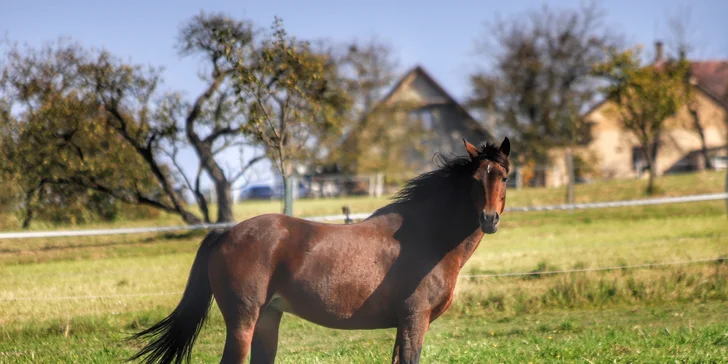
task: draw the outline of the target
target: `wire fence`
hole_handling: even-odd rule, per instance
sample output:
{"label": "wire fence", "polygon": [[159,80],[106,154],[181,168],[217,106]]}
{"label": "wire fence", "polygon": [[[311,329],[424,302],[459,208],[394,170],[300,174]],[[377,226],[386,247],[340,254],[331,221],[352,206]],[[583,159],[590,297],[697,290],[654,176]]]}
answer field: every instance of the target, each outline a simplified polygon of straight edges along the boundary
{"label": "wire fence", "polygon": [[704,263],[724,263],[727,258],[721,256],[721,258],[681,261],[657,263],[652,263],[636,265],[628,265],[590,268],[563,270],[545,271],[520,272],[510,273],[481,274],[473,275],[461,275],[457,278],[468,278],[473,279],[486,278],[509,277],[535,276],[546,275],[554,275],[575,273],[594,272],[624,270],[643,269],[679,265],[684,265]]}
{"label": "wire fence", "polygon": [[[728,233],[711,234],[694,236],[679,236],[667,238],[663,237],[657,238],[634,240],[629,240],[600,245],[591,244],[579,245],[571,245],[559,248],[565,252],[572,252],[576,249],[596,249],[613,248],[617,246],[644,244],[651,244],[657,241],[661,242],[680,241],[709,238],[721,238],[728,237]],[[63,277],[86,276],[92,275],[93,277],[141,273],[163,273],[178,268],[186,271],[190,268],[188,266],[171,268],[167,266],[166,267],[125,269],[113,269],[100,271],[96,268],[93,272],[87,271],[58,272],[53,274],[54,277]],[[5,279],[23,279],[46,276],[47,274],[43,273],[17,274],[19,275],[5,273],[2,278]],[[12,251],[15,252],[23,252],[23,250]],[[547,251],[543,249],[539,251]]]}
{"label": "wire fence", "polygon": [[[633,265],[626,265],[565,270],[543,271],[520,272],[466,275],[459,275],[457,279],[471,279],[498,278],[550,275],[555,275],[592,272],[601,272],[621,270],[626,270],[645,269],[681,265],[685,265],[715,263],[722,264],[728,260],[725,256],[720,258],[679,261]],[[100,295],[47,296],[25,297],[0,297],[0,302],[17,301],[47,301],[70,300],[83,300],[116,299],[138,297],[165,296],[170,295],[182,295],[181,291],[176,292],[164,292],[132,294]]]}
{"label": "wire fence", "polygon": [[[18,239],[71,236],[86,236],[132,234],[198,230],[232,227],[237,223],[227,223],[225,224],[203,224],[180,226],[128,228],[52,231],[0,233],[0,239]],[[728,199],[728,193],[717,193],[700,195],[620,201],[601,202],[578,204],[568,204],[545,206],[536,206],[507,208],[506,211],[517,212],[571,210],[609,208],[709,201]],[[623,270],[645,269],[679,265],[717,263],[721,264],[726,262],[726,257],[716,258],[642,264],[599,267],[564,270],[499,273],[460,275],[459,279],[476,279],[553,275],[592,272],[599,272]],[[178,295],[183,292],[156,292],[152,293],[93,295],[46,296],[26,297],[0,297],[0,302],[19,301],[91,300],[98,299],[122,299],[120,298]],[[372,213],[358,213],[360,214],[317,216],[304,218],[311,221],[342,221],[350,219],[365,219]],[[77,273],[67,273],[72,275]]]}
{"label": "wire fence", "polygon": [[[103,229],[69,230],[23,232],[12,232],[0,233],[0,239],[17,239],[63,237],[86,236],[114,235],[167,232],[206,230],[218,228],[230,228],[238,223],[222,223],[220,224],[203,224],[176,226],[127,228]],[[505,212],[525,212],[593,209],[640,206],[681,203],[722,200],[728,199],[728,193],[715,193],[687,196],[669,197],[634,200],[599,202],[575,204],[567,204],[540,206],[506,207]],[[359,213],[347,215],[342,214],[321,216],[302,217],[307,220],[321,222],[344,221],[348,219],[357,220],[367,219],[373,212]]]}

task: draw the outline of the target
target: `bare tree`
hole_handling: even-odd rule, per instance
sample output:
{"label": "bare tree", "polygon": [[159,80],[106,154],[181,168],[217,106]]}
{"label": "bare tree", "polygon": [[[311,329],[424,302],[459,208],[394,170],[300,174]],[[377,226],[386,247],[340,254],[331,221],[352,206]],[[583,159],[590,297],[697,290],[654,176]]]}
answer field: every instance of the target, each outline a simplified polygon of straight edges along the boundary
{"label": "bare tree", "polygon": [[[494,57],[486,69],[471,75],[471,87],[470,106],[488,113],[497,122],[499,129],[518,140],[523,147],[520,151],[520,159],[531,160],[540,164],[549,163],[546,152],[555,147],[564,147],[567,153],[567,165],[571,157],[571,148],[589,141],[590,135],[589,125],[581,116],[588,105],[594,102],[598,92],[598,85],[591,73],[592,65],[606,58],[606,49],[620,43],[620,37],[602,23],[604,14],[594,3],[575,10],[569,9],[554,10],[546,6],[539,10],[532,10],[505,20],[499,19],[487,24],[487,35],[478,42],[478,51],[485,57]],[[567,190],[567,201],[573,202],[574,178],[569,178]]]}
{"label": "bare tree", "polygon": [[[352,101],[352,105],[347,118],[346,133],[347,131],[346,147],[338,151],[331,159],[342,160],[349,170],[356,172],[361,172],[360,168],[368,169],[359,162],[363,159],[371,162],[372,156],[368,152],[378,146],[382,147],[389,143],[383,129],[387,127],[383,124],[393,122],[392,110],[386,109],[379,103],[395,79],[399,63],[392,46],[376,37],[365,40],[355,39],[346,44],[342,45],[344,49],[338,52],[338,62],[345,89]],[[387,169],[387,163],[376,163],[376,169]],[[383,149],[397,149],[390,145]],[[409,144],[405,139],[398,142]]]}
{"label": "bare tree", "polygon": [[[673,58],[685,59],[690,57],[698,49],[699,45],[695,36],[690,7],[686,7],[676,9],[675,13],[668,18],[668,31],[669,29],[668,45],[673,53]],[[703,162],[699,169],[713,169],[712,163],[709,154],[704,129],[700,121],[700,117],[698,105],[698,100],[694,92],[695,82],[692,72],[692,66],[688,70],[684,83],[685,90],[684,95],[686,98],[685,104],[691,117],[692,126],[700,138],[701,144],[701,152]]]}
{"label": "bare tree", "polygon": [[[209,72],[203,79],[207,84],[206,89],[190,104],[184,104],[184,118],[183,123],[187,142],[192,146],[200,159],[200,167],[193,185],[185,175],[185,184],[193,193],[198,202],[203,208],[204,217],[208,220],[207,205],[200,190],[200,171],[204,170],[213,182],[217,198],[217,222],[234,222],[233,210],[232,185],[243,176],[254,164],[263,159],[264,155],[255,156],[239,166],[237,171],[226,171],[215,156],[231,147],[243,148],[250,145],[241,132],[241,128],[248,122],[247,110],[243,105],[235,101],[231,80],[233,69],[225,57],[225,47],[233,45],[237,48],[244,49],[252,47],[254,36],[253,24],[247,21],[235,20],[223,14],[206,14],[202,12],[185,23],[180,30],[177,46],[180,56],[199,56],[204,60]],[[217,34],[225,34],[224,40]]]}

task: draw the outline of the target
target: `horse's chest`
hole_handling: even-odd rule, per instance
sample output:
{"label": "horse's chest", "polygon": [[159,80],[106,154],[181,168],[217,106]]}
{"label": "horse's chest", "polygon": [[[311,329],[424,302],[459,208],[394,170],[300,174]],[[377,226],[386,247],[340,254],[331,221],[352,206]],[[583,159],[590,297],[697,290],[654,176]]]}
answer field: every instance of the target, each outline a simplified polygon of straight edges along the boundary
{"label": "horse's chest", "polygon": [[431,321],[438,317],[448,309],[452,303],[454,295],[454,291],[458,274],[452,272],[444,266],[439,266],[438,269],[433,270],[433,273],[424,279],[418,290],[418,294],[414,297],[415,301],[426,302],[429,307],[425,307],[430,310]]}
{"label": "horse's chest", "polygon": [[435,305],[431,311],[430,317],[430,321],[433,321],[445,312],[449,308],[452,303],[454,296],[455,295],[451,292],[445,296],[445,297],[439,304]]}

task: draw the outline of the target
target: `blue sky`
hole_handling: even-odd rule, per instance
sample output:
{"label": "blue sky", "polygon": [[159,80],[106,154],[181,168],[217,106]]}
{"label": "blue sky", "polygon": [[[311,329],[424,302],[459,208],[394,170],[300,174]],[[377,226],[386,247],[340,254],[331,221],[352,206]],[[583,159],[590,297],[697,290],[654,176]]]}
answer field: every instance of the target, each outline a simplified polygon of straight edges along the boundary
{"label": "blue sky", "polygon": [[[393,45],[403,70],[420,63],[455,97],[462,100],[468,93],[468,75],[480,62],[474,52],[474,40],[484,32],[483,23],[498,14],[504,16],[542,6],[543,1],[434,1],[430,0],[389,2],[384,0],[354,1],[291,0],[287,1],[130,1],[25,1],[5,2],[0,13],[0,34],[14,41],[37,45],[64,35],[91,47],[104,47],[117,55],[135,62],[165,67],[165,87],[186,92],[191,98],[204,88],[196,75],[201,66],[193,59],[179,59],[173,47],[178,28],[182,22],[204,10],[208,12],[223,11],[235,17],[247,18],[266,28],[276,15],[282,17],[289,33],[303,39],[328,38],[335,41],[346,41],[355,37],[366,38],[375,35]],[[698,42],[695,56],[704,59],[728,58],[728,0],[665,0],[601,1],[600,6],[607,12],[606,23],[626,36],[631,43],[641,43],[651,48],[655,39],[667,37],[666,17],[679,9],[690,8],[694,30],[693,36]],[[581,1],[563,0],[547,2],[554,7],[576,7]],[[194,156],[188,153],[186,166],[195,166]]]}

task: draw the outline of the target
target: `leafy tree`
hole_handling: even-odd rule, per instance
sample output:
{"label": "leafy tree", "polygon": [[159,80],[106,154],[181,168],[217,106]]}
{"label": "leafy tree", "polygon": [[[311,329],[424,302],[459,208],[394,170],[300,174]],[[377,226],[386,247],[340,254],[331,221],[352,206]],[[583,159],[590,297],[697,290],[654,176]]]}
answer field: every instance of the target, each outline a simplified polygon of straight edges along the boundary
{"label": "leafy tree", "polygon": [[[589,126],[580,115],[598,94],[598,86],[591,74],[592,65],[606,58],[605,49],[621,42],[612,30],[602,26],[603,14],[593,3],[575,10],[567,9],[554,10],[546,6],[539,10],[532,10],[509,19],[498,19],[487,24],[487,35],[477,43],[479,53],[492,59],[486,70],[475,72],[471,77],[471,93],[469,105],[485,114],[500,131],[517,140],[522,147],[519,157],[525,165],[528,159],[540,164],[548,164],[547,151],[555,147],[565,147],[568,153],[572,147],[589,141],[590,133]],[[570,178],[568,192],[569,200],[573,199],[573,178]]]}
{"label": "leafy tree", "polygon": [[686,100],[684,83],[689,70],[689,63],[683,59],[671,60],[652,66],[641,65],[639,48],[621,51],[612,49],[608,60],[594,66],[594,73],[609,82],[603,89],[604,95],[614,105],[610,109],[619,119],[625,128],[633,132],[640,144],[641,150],[649,171],[648,194],[655,193],[654,179],[656,175],[656,160],[666,119],[676,114],[679,109],[685,105]]}
{"label": "leafy tree", "polygon": [[[47,46],[37,51],[31,50],[24,54],[14,47],[9,53],[1,82],[4,110],[0,115],[2,161],[0,165],[4,178],[18,187],[23,215],[23,226],[27,228],[41,206],[40,216],[47,215],[52,210],[65,210],[67,216],[79,216],[83,206],[102,215],[114,204],[107,199],[100,198],[99,194],[105,194],[126,202],[151,203],[158,200],[151,175],[143,166],[143,161],[114,134],[102,127],[105,117],[94,101],[78,89],[80,50],[77,45],[60,42],[58,47]],[[88,188],[92,188],[95,192],[83,193]],[[51,215],[60,216],[62,211]]]}
{"label": "leafy tree", "polygon": [[[147,170],[154,176],[163,198],[139,195],[137,200],[133,202],[148,204],[169,212],[179,214],[186,223],[198,223],[202,221],[187,209],[185,201],[179,190],[178,183],[173,176],[163,158],[164,143],[179,134],[179,128],[174,119],[167,116],[165,103],[170,99],[166,97],[161,97],[161,105],[157,105],[157,89],[162,80],[160,70],[152,68],[126,64],[106,51],[100,51],[96,57],[86,57],[80,67],[80,89],[88,93],[87,97],[95,101],[104,112],[103,126],[119,135],[125,145],[135,151],[144,162]],[[111,190],[107,186],[89,182],[87,187],[116,194],[118,190]]]}
{"label": "leafy tree", "polygon": [[[17,119],[18,127],[37,128],[36,144],[56,144],[53,128],[60,127],[40,118],[39,110],[59,113],[48,106],[63,98],[61,105],[74,105],[65,117],[74,133],[72,138],[59,139],[68,149],[79,151],[75,159],[51,153],[41,158],[54,158],[54,164],[66,171],[76,171],[62,180],[65,185],[75,184],[80,197],[84,188],[89,188],[130,204],[142,204],[180,215],[188,223],[199,223],[200,218],[188,210],[182,193],[185,188],[192,192],[205,222],[211,221],[208,206],[201,189],[201,177],[205,172],[212,181],[217,195],[217,222],[233,222],[232,203],[232,185],[244,177],[254,164],[263,159],[264,154],[243,161],[243,150],[249,140],[240,130],[248,121],[248,109],[235,101],[231,78],[233,70],[223,53],[226,46],[247,47],[252,43],[253,30],[250,22],[234,20],[220,14],[201,14],[188,20],[180,29],[177,46],[180,56],[200,56],[210,73],[202,78],[208,84],[204,91],[189,103],[180,92],[160,92],[161,69],[132,64],[122,61],[107,51],[88,51],[76,43],[47,45],[37,50],[12,47],[6,56],[7,61],[3,71],[3,98],[8,106],[7,119]],[[87,139],[100,140],[99,133],[110,139],[103,142],[109,147],[108,162],[103,170],[89,165],[88,156],[92,145],[78,142]],[[190,146],[199,157],[199,167],[195,178],[185,175],[178,160],[179,151]],[[223,168],[219,156],[232,148],[238,148],[242,157],[239,168]],[[114,149],[133,154],[139,163],[113,164]],[[58,185],[60,176],[49,170],[38,170],[37,180]],[[43,190],[34,181],[26,180],[26,192]],[[222,31],[227,34],[226,43],[220,44],[215,34]],[[155,188],[147,190],[139,185],[149,183],[149,176]],[[21,157],[17,157],[12,166],[22,168]],[[74,169],[76,165],[85,165],[83,170]],[[134,168],[134,173],[128,173],[125,167]],[[42,149],[30,148],[31,153]]]}
{"label": "leafy tree", "polygon": [[245,106],[249,113],[247,123],[241,127],[243,133],[252,137],[264,146],[268,156],[282,177],[287,197],[284,201],[284,213],[292,215],[289,183],[296,164],[309,160],[320,149],[318,143],[329,135],[338,133],[342,118],[350,103],[338,86],[336,64],[325,55],[312,51],[309,42],[301,41],[287,35],[280,19],[276,18],[273,27],[273,34],[265,38],[254,47],[243,46],[231,40],[229,32],[219,32],[220,43],[225,44],[226,59],[232,65],[233,81],[238,103]]}

